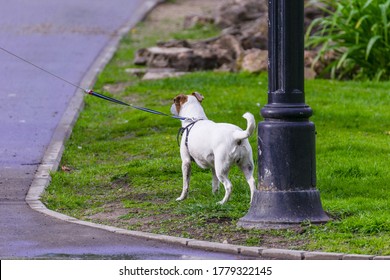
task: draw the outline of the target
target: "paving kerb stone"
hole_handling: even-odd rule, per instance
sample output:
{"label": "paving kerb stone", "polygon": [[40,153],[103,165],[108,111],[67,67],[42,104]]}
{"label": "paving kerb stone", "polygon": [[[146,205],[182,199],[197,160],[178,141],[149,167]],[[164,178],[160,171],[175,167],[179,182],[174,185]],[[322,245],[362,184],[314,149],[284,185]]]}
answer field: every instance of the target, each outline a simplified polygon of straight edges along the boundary
{"label": "paving kerb stone", "polygon": [[90,222],[89,221],[85,221],[74,219],[72,222],[76,224],[77,224],[90,227],[97,228],[111,232],[117,233],[117,228],[112,226],[106,225],[101,225]]}
{"label": "paving kerb stone", "polygon": [[50,150],[48,149],[45,154],[44,158],[42,162],[43,164],[48,163],[49,163],[53,164],[57,162],[59,163],[61,159],[62,158],[58,156],[61,155],[62,155],[64,148],[63,142],[57,141],[59,142],[55,142],[51,145]]}
{"label": "paving kerb stone", "polygon": [[290,260],[302,260],[303,258],[304,251],[300,251],[281,249],[265,249],[263,250],[262,251],[261,256],[265,258],[277,259]]}
{"label": "paving kerb stone", "polygon": [[371,260],[376,256],[372,255],[366,255],[350,254],[346,254],[348,255],[344,255],[342,259],[345,260]]}
{"label": "paving kerb stone", "polygon": [[[293,259],[298,258],[300,254],[307,260],[311,259],[326,260],[337,259],[341,260],[346,255],[342,254],[315,252],[304,252],[291,250],[275,249],[266,249],[258,247],[250,247],[195,240],[128,230],[93,223],[80,220],[48,209],[39,199],[44,190],[49,184],[51,179],[50,172],[58,168],[64,149],[64,144],[70,135],[73,127],[84,104],[83,100],[84,92],[79,89],[71,100],[67,109],[54,133],[52,140],[47,149],[43,158],[42,162],[26,197],[26,201],[31,208],[37,211],[61,220],[69,222],[122,234],[165,242],[184,245],[189,247],[227,253],[240,254],[248,256],[256,257],[260,255],[265,257],[280,258],[289,256]],[[117,48],[119,42],[123,35],[127,33],[134,24],[138,22],[157,4],[164,1],[160,0],[149,0],[144,3],[143,9],[138,13],[143,16],[139,18],[134,18],[118,31],[117,34],[102,52],[85,76],[82,82],[80,83],[83,88],[89,88],[94,82],[98,74],[112,57]],[[390,260],[390,256],[376,256],[371,259],[378,260]]]}
{"label": "paving kerb stone", "polygon": [[30,208],[31,208],[39,212],[45,211],[47,208],[41,203],[39,202],[41,201],[32,200],[34,201],[27,201],[28,204]]}
{"label": "paving kerb stone", "polygon": [[41,164],[38,169],[35,175],[35,178],[41,179],[45,179],[50,177],[50,173],[53,167],[53,164],[55,163],[49,163],[45,164]]}
{"label": "paving kerb stone", "polygon": [[[168,243],[179,244],[184,246],[188,246],[189,242],[191,242],[191,240],[186,238],[177,237],[173,237],[164,235],[161,235],[149,233],[148,236],[147,234],[149,240],[161,241],[164,242]],[[141,237],[143,236],[143,232],[142,234],[140,234],[134,232],[129,234],[134,235]]]}
{"label": "paving kerb stone", "polygon": [[241,247],[240,248],[240,254],[246,256],[254,257],[258,257],[261,256],[262,252],[265,248],[259,247],[251,247],[243,246]]}
{"label": "paving kerb stone", "polygon": [[340,253],[335,253],[317,252],[304,252],[303,255],[305,260],[342,260],[344,254]]}
{"label": "paving kerb stone", "polygon": [[191,248],[200,249],[210,250],[215,251],[227,253],[240,254],[241,252],[240,246],[228,244],[204,241],[192,240],[188,242],[187,246]]}
{"label": "paving kerb stone", "polygon": [[48,178],[35,178],[32,183],[30,187],[27,195],[25,199],[27,201],[34,201],[39,200],[40,197],[45,188],[49,185],[50,181]]}
{"label": "paving kerb stone", "polygon": [[390,260],[390,256],[376,256],[372,259],[375,260]]}

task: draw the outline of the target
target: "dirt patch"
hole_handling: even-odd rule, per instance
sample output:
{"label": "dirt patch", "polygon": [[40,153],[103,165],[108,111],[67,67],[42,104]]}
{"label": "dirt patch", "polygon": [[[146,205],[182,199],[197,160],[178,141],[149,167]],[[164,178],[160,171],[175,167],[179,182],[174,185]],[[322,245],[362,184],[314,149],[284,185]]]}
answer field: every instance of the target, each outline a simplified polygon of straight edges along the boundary
{"label": "dirt patch", "polygon": [[133,82],[122,82],[124,83],[108,84],[103,86],[103,90],[104,90],[113,94],[118,94],[124,91],[126,87],[133,85]]}
{"label": "dirt patch", "polygon": [[125,215],[130,211],[127,209],[123,208],[122,204],[118,202],[112,202],[114,203],[105,204],[101,210],[103,211],[96,213],[87,216],[88,219],[93,220],[97,222],[106,222],[104,223],[110,222],[108,223],[114,222],[119,218],[124,215]]}
{"label": "dirt patch", "polygon": [[[170,19],[173,20],[178,21],[180,28],[182,28],[183,20],[187,15],[195,14],[214,13],[217,8],[227,0],[195,0],[178,0],[173,3],[164,3],[157,6],[149,15],[146,20],[148,25],[153,27],[160,27],[162,23],[166,22]],[[170,26],[174,32],[178,26]]]}

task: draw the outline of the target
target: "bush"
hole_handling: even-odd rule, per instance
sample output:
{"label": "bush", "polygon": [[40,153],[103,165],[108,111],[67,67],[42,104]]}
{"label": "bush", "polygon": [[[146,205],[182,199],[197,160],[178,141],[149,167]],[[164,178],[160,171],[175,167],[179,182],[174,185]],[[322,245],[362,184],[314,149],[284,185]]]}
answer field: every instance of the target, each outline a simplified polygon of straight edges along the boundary
{"label": "bush", "polygon": [[331,78],[346,79],[357,79],[382,80],[390,79],[390,46],[389,42],[390,38],[390,0],[323,0],[319,1],[311,1],[323,9],[326,16],[315,19],[308,28],[306,36],[306,46],[309,48],[318,48],[319,51],[314,63],[320,62],[328,64],[324,69],[322,74],[330,76]]}

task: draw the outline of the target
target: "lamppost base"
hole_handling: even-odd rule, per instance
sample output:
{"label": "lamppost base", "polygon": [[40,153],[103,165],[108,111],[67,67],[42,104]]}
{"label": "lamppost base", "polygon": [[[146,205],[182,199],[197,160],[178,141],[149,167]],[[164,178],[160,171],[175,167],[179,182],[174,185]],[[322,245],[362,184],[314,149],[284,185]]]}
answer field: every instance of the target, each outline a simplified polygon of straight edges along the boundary
{"label": "lamppost base", "polygon": [[328,222],[329,218],[323,210],[320,198],[320,193],[314,189],[313,190],[291,191],[255,191],[251,206],[247,214],[238,221],[238,226],[245,228],[270,229],[286,228],[296,226],[304,222],[308,222],[314,224],[319,224]]}

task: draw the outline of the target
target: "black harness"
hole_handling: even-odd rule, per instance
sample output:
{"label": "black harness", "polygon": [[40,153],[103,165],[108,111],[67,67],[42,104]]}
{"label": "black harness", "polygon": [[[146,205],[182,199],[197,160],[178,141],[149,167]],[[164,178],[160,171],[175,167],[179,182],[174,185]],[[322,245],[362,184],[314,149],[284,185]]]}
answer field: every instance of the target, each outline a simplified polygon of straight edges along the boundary
{"label": "black harness", "polygon": [[177,142],[180,147],[180,142],[179,140],[181,136],[182,138],[183,133],[186,132],[185,141],[185,145],[187,148],[188,150],[188,137],[191,130],[195,124],[196,123],[201,120],[196,120],[184,127],[181,127],[178,132],[177,137]]}

